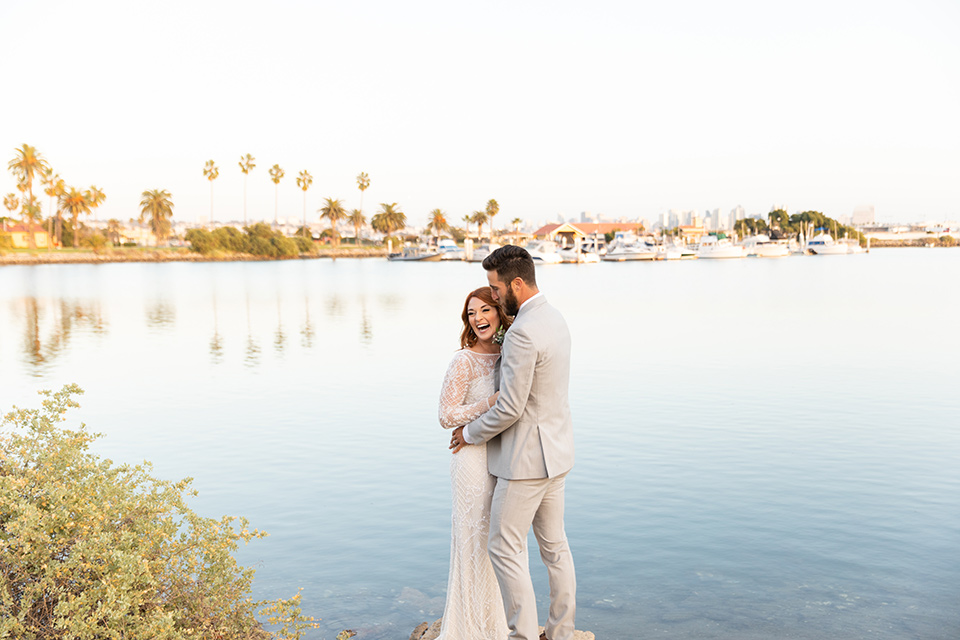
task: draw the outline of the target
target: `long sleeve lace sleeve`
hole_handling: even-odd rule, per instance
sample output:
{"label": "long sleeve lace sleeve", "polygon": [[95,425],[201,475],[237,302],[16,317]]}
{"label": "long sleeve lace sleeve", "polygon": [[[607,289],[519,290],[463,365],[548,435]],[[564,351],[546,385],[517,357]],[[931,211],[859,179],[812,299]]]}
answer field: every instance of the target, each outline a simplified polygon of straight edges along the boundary
{"label": "long sleeve lace sleeve", "polygon": [[446,429],[451,429],[467,424],[481,415],[489,409],[487,398],[483,398],[471,403],[465,403],[472,377],[478,373],[473,370],[470,360],[462,352],[458,352],[451,362],[445,375],[441,391],[439,405],[439,420],[442,427]]}

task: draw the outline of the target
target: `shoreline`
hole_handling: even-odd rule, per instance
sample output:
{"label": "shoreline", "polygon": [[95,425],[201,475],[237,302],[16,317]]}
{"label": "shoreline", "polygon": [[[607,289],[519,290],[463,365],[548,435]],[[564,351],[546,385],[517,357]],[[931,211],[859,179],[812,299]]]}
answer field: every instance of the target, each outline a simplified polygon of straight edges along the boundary
{"label": "shoreline", "polygon": [[[243,262],[321,259],[387,257],[389,251],[384,247],[331,247],[318,249],[316,253],[287,257],[270,257],[239,253],[226,253],[207,255],[194,252],[187,248],[159,249],[111,249],[98,253],[91,250],[14,250],[0,251],[0,267],[11,266],[54,264],[148,263],[183,262]],[[927,239],[872,239],[871,249],[902,248],[952,248],[957,245],[952,246]]]}
{"label": "shoreline", "polygon": [[316,253],[282,258],[258,256],[247,254],[234,253],[215,255],[204,255],[185,249],[162,249],[110,250],[97,253],[93,251],[48,251],[41,249],[33,251],[16,251],[0,252],[0,266],[51,264],[98,264],[103,263],[222,262],[269,261],[307,259],[322,259],[384,257],[388,256],[386,248],[368,247],[319,249]]}

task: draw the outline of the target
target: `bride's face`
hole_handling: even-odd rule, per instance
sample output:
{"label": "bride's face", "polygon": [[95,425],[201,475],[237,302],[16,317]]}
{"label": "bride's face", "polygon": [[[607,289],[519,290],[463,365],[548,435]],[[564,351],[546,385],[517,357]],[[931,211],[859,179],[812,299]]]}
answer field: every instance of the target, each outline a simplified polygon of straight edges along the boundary
{"label": "bride's face", "polygon": [[478,298],[475,297],[470,299],[467,309],[468,322],[476,335],[479,341],[487,343],[491,342],[495,333],[499,326],[499,316],[496,308],[489,304]]}

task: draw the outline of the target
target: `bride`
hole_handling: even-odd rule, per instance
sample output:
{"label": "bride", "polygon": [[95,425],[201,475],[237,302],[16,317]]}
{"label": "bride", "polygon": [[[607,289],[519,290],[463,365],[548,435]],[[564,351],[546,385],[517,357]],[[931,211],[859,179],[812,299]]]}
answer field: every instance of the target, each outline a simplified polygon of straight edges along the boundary
{"label": "bride", "polygon": [[[488,471],[485,444],[464,446],[451,457],[452,503],[452,526],[451,555],[445,608],[438,640],[502,640],[509,634],[499,587],[487,553],[487,544],[491,502],[496,480]],[[486,412],[496,402],[495,367],[501,348],[495,340],[498,330],[508,328],[511,320],[494,300],[489,286],[474,290],[467,296],[462,313],[461,350],[456,352],[445,375],[440,396],[439,415],[441,425],[448,429],[464,425]]]}

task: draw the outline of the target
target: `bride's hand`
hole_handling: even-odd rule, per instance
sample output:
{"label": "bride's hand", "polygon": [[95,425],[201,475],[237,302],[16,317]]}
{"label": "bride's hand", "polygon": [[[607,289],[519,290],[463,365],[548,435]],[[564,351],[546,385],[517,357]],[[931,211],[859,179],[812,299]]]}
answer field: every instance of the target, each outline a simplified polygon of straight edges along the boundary
{"label": "bride's hand", "polygon": [[498,391],[488,398],[488,410],[494,406],[496,402],[499,395],[499,391]]}
{"label": "bride's hand", "polygon": [[463,448],[469,445],[462,436],[463,427],[457,427],[453,432],[451,436],[451,443],[449,447],[454,454],[458,452]]}

